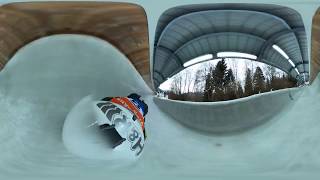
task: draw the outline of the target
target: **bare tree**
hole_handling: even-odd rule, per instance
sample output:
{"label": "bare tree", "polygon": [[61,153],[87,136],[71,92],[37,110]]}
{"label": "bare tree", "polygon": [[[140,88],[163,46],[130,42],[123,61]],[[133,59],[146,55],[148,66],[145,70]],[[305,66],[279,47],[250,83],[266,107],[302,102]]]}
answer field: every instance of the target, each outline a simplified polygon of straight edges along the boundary
{"label": "bare tree", "polygon": [[179,74],[178,76],[174,76],[172,81],[171,84],[171,92],[175,94],[180,95],[182,94],[182,78]]}
{"label": "bare tree", "polygon": [[276,74],[276,68],[270,65],[266,64],[262,66],[262,68],[265,74],[267,79],[272,80],[273,76],[274,78]]}
{"label": "bare tree", "polygon": [[236,80],[238,80],[238,63],[237,59],[233,58],[234,59],[230,59],[230,62],[229,60],[231,68],[233,72],[235,79]]}
{"label": "bare tree", "polygon": [[207,68],[205,67],[201,67],[197,69],[194,79],[193,88],[193,92],[199,92],[203,91],[205,82],[205,80],[207,73]]}
{"label": "bare tree", "polygon": [[184,87],[183,89],[185,93],[189,93],[190,92],[190,88],[193,83],[194,79],[193,75],[194,77],[194,74],[189,70],[191,69],[185,69],[184,72],[184,81],[185,79],[184,83]]}

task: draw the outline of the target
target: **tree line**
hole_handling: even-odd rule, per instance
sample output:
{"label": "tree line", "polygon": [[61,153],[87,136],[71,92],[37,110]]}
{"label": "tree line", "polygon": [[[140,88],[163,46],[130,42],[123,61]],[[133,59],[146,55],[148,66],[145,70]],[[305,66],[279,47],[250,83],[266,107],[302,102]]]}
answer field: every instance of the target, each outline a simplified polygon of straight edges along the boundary
{"label": "tree line", "polygon": [[[240,81],[236,74],[232,68],[228,68],[226,61],[222,58],[217,64],[206,69],[198,69],[193,80],[191,77],[190,72],[186,72],[183,76],[178,76],[174,78],[171,85],[171,89],[168,93],[168,98],[170,99],[190,101],[205,101],[203,102],[222,101],[236,99],[270,91],[293,87],[297,87],[297,80],[283,73],[281,76],[277,75],[275,67],[267,66],[263,71],[259,65],[254,69],[246,68],[244,81]],[[190,90],[191,84],[193,81],[193,88]]]}

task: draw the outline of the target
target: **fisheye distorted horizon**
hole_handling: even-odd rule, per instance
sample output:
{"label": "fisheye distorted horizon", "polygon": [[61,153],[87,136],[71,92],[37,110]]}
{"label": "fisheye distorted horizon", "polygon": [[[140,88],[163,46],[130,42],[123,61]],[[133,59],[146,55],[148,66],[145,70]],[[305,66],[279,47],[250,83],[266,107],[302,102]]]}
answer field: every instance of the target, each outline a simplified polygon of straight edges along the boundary
{"label": "fisheye distorted horizon", "polygon": [[[225,61],[228,67],[232,69],[235,74],[236,72],[236,76],[240,82],[244,83],[246,73],[246,69],[249,68],[253,71],[256,67],[260,67],[262,69],[270,68],[271,66],[264,63],[259,62],[241,58],[225,58]],[[159,86],[159,89],[163,91],[170,91],[172,82],[175,77],[183,77],[183,75],[187,73],[187,74],[192,75],[190,76],[195,76],[198,70],[204,70],[216,65],[216,64],[223,59],[219,58],[218,59],[206,60],[208,61],[198,63],[190,66],[181,71],[173,76],[169,78]],[[288,74],[283,71],[277,68],[273,67],[275,69],[276,75],[280,77],[281,76],[286,74]],[[183,89],[182,92],[187,92],[187,89]],[[190,89],[194,88],[192,84],[191,85]],[[194,77],[193,78],[194,81]]]}

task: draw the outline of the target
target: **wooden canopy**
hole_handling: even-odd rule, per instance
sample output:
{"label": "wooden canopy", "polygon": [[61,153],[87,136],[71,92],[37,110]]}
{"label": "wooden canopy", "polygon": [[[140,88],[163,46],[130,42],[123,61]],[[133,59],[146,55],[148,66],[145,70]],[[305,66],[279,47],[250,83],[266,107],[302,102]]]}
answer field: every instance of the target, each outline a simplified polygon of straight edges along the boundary
{"label": "wooden canopy", "polygon": [[105,40],[117,47],[122,53],[126,55],[147,83],[150,84],[149,46],[148,41],[148,30],[146,14],[143,8],[137,5],[126,3],[98,2],[32,2],[28,3],[17,3],[7,4],[0,7],[0,68],[1,70],[18,49],[30,42],[39,38],[55,34],[83,34],[95,36]]}

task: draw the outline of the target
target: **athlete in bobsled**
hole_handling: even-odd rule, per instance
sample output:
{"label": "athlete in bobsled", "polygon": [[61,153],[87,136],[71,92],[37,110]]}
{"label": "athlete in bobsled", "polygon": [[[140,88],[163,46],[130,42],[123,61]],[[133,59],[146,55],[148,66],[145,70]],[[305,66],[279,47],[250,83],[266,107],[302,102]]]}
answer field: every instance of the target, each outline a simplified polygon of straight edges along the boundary
{"label": "athlete in bobsled", "polygon": [[121,146],[125,147],[129,147],[131,151],[135,153],[136,156],[139,156],[143,149],[146,136],[145,129],[145,117],[148,112],[148,107],[146,103],[142,100],[138,94],[133,93],[126,97],[106,97],[101,100],[94,103],[95,110],[96,122],[99,126],[102,131],[108,132],[112,142],[114,150],[122,148]]}

